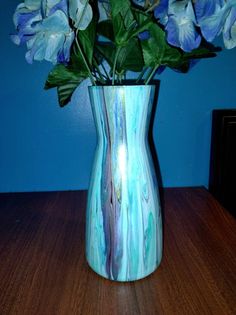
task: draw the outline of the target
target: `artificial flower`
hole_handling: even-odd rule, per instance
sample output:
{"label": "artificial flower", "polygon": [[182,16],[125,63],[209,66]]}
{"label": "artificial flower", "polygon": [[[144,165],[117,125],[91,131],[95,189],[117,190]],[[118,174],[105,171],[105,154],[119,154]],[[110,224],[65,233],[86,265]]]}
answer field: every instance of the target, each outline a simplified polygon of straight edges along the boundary
{"label": "artificial flower", "polygon": [[156,19],[158,19],[161,24],[165,25],[167,23],[168,19],[168,10],[169,0],[161,0],[157,3],[159,4],[155,7],[154,8],[154,15]]}
{"label": "artificial flower", "polygon": [[71,18],[74,22],[74,27],[80,30],[85,30],[91,21],[92,19],[93,14],[92,9],[90,5],[88,0],[69,0],[69,14]]}
{"label": "artificial flower", "polygon": [[28,51],[26,54],[26,60],[30,63],[32,63],[34,59],[40,61],[44,59],[51,62],[55,64],[58,62],[61,63],[68,62],[70,58],[70,50],[72,43],[74,39],[74,32],[70,29],[67,17],[62,11],[58,10],[50,16],[46,18],[39,23],[32,27],[34,31],[34,36],[27,41],[27,45]]}
{"label": "artificial flower", "polygon": [[198,24],[201,29],[202,35],[207,41],[212,42],[219,34],[223,33],[223,37],[224,43],[226,48],[230,49],[236,46],[236,0],[229,0],[225,1],[221,0],[215,0],[213,4],[211,0],[198,0],[195,4],[195,10]]}
{"label": "artificial flower", "polygon": [[224,25],[223,32],[223,36],[224,44],[227,49],[231,49],[235,47],[236,47],[236,5],[234,5],[228,10],[229,12]]}
{"label": "artificial flower", "polygon": [[86,0],[26,0],[17,6],[13,19],[16,28],[18,32],[17,34],[12,36],[12,40],[17,44],[26,43],[27,47],[26,60],[30,63],[32,63],[34,59],[40,61],[44,59],[53,63],[65,63],[69,61],[70,57],[70,52],[71,46],[75,37],[74,30],[70,27],[69,17],[73,20],[74,25],[77,29],[84,30],[90,22],[92,18],[92,11],[91,7]]}
{"label": "artificial flower", "polygon": [[167,34],[167,42],[174,46],[179,47],[185,52],[189,52],[198,47],[201,41],[201,37],[196,27],[196,20],[191,0],[183,0],[179,1],[169,0],[168,16],[168,20],[165,27]]}

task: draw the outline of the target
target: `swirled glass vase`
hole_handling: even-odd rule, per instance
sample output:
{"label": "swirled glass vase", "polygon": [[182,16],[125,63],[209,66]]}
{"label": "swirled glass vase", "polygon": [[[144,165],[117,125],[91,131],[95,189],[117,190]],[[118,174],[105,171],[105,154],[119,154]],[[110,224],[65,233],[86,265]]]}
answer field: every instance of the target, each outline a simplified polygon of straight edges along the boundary
{"label": "swirled glass vase", "polygon": [[95,86],[88,88],[98,137],[98,142],[91,177],[87,203],[86,220],[86,257],[89,265],[97,273],[106,278],[117,281],[134,281],[145,277],[153,272],[160,263],[162,255],[162,221],[157,182],[148,143],[148,129],[155,89],[153,85],[136,85],[130,86]]}

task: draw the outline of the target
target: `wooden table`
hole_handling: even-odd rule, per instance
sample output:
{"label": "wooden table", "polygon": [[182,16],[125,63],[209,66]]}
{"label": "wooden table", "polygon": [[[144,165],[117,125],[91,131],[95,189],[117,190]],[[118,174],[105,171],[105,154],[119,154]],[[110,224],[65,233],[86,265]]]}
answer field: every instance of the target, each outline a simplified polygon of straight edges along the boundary
{"label": "wooden table", "polygon": [[145,279],[132,283],[121,283],[111,282],[98,276],[87,265],[84,255],[84,242],[86,195],[85,191],[8,194],[0,194],[0,315],[72,315],[76,314],[95,315],[119,314],[123,315],[182,314],[221,315],[236,314],[236,220],[223,209],[204,188],[183,188],[181,189],[165,189],[164,194],[164,256],[160,267],[155,273]]}

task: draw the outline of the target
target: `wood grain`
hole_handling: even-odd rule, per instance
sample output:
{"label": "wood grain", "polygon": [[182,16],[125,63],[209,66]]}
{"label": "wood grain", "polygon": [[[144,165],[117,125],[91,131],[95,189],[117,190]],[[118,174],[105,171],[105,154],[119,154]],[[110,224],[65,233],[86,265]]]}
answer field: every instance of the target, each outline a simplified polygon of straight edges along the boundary
{"label": "wood grain", "polygon": [[201,188],[183,188],[181,189],[166,189],[164,193],[164,256],[161,265],[157,271],[147,278],[136,282],[126,283],[111,282],[96,275],[87,265],[84,254],[86,191],[7,194],[0,194],[0,315],[73,315],[77,314],[90,315],[106,314],[123,315],[141,314],[145,315],[164,314],[171,315],[178,314],[225,315],[236,314],[236,220],[223,209],[207,191]]}

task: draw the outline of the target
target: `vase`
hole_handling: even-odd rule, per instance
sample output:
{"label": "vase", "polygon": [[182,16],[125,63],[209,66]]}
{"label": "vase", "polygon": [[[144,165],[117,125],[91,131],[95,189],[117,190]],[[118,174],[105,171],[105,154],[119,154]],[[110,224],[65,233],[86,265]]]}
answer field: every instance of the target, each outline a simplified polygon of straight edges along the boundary
{"label": "vase", "polygon": [[157,181],[148,143],[148,131],[155,90],[155,86],[151,85],[131,86],[95,86],[89,87],[89,94],[97,132],[98,140],[91,177],[88,195],[86,215],[86,258],[89,265],[96,273],[108,279],[118,281],[133,281],[146,277],[156,269],[160,263],[162,255],[162,220]]}

